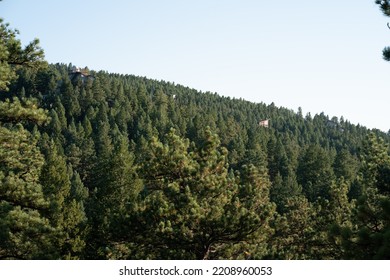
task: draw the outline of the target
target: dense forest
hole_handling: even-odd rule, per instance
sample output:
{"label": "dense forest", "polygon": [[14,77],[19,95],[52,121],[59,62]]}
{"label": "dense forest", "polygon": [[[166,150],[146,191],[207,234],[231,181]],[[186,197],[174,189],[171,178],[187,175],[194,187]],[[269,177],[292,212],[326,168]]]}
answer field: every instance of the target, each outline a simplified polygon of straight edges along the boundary
{"label": "dense forest", "polygon": [[290,109],[221,96],[215,93],[203,92],[173,83],[133,76],[81,69],[69,64],[47,64],[37,39],[23,48],[16,32],[1,20],[0,44],[0,259],[390,259],[390,134],[351,123],[343,118],[330,117],[323,113],[314,116]]}

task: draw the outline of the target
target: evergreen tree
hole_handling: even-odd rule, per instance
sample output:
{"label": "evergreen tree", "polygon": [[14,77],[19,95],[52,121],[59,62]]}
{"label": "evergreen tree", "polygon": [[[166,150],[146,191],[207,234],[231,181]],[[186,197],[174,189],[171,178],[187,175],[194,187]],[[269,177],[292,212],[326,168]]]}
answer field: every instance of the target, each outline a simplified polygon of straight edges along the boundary
{"label": "evergreen tree", "polygon": [[[375,3],[379,5],[381,10],[385,16],[390,16],[390,1],[388,0],[376,0]],[[390,61],[390,47],[385,47],[382,52],[383,52],[383,59],[387,61]]]}
{"label": "evergreen tree", "polygon": [[[15,97],[13,103],[8,99],[4,102],[0,102],[0,238],[0,259],[18,259],[49,258],[53,257],[53,247],[50,239],[53,229],[43,214],[47,209],[48,204],[43,193],[39,178],[40,172],[44,163],[44,159],[37,146],[37,139],[23,127],[22,123],[32,122],[39,123],[45,122],[47,118],[44,111],[37,108],[35,103],[28,100],[21,101]],[[23,49],[20,40],[16,38],[18,31],[9,29],[9,24],[4,24],[0,18],[0,90],[8,90],[11,82],[16,76],[16,70],[22,67],[29,67],[36,69],[43,64],[43,52],[39,45],[39,40],[34,40]]]}
{"label": "evergreen tree", "polygon": [[157,129],[162,135],[164,135],[166,131],[165,131],[168,121],[168,117],[167,113],[168,107],[168,98],[161,89],[157,89],[156,93],[155,94],[155,106],[153,106],[153,110],[152,114],[155,120]]}
{"label": "evergreen tree", "polygon": [[303,156],[301,157],[297,172],[298,183],[302,185],[303,192],[308,199],[312,202],[316,201],[318,197],[327,198],[329,197],[329,189],[331,185],[332,180],[334,179],[334,175],[330,159],[328,153],[324,149],[317,145],[310,145],[304,152]]}
{"label": "evergreen tree", "polygon": [[382,139],[371,133],[365,142],[363,157],[363,161],[358,180],[362,194],[357,201],[355,210],[353,214],[353,224],[349,227],[342,227],[337,230],[343,239],[343,246],[344,246],[347,258],[362,259],[388,259],[390,256],[390,219],[390,211],[389,182],[387,179],[390,173],[390,160],[389,149]]}
{"label": "evergreen tree", "polygon": [[58,154],[57,149],[54,142],[43,144],[44,147],[49,148],[45,152],[45,163],[42,170],[40,181],[43,186],[43,190],[50,203],[50,209],[47,214],[48,219],[52,225],[56,230],[55,237],[53,243],[57,249],[60,258],[67,259],[79,258],[84,249],[85,243],[83,230],[85,230],[85,225],[86,219],[83,207],[84,202],[86,198],[85,194],[79,194],[84,192],[82,183],[75,178],[72,169],[68,170],[65,160],[62,156]]}
{"label": "evergreen tree", "polygon": [[48,210],[48,202],[45,198],[39,178],[44,161],[43,157],[36,145],[37,140],[26,130],[20,124],[9,129],[0,125],[0,237],[0,259],[20,259],[49,258],[53,257],[53,248],[51,242],[51,237],[54,230],[49,221],[43,214]]}
{"label": "evergreen tree", "polygon": [[267,227],[268,220],[273,210],[268,198],[269,184],[266,178],[262,180],[254,167],[248,167],[241,179],[229,175],[227,163],[227,150],[219,147],[219,138],[208,129],[204,132],[206,136],[199,148],[191,147],[187,139],[182,139],[172,131],[167,135],[167,143],[163,144],[155,138],[151,144],[151,153],[144,167],[145,175],[145,195],[142,218],[139,222],[144,224],[144,230],[147,237],[145,241],[148,245],[147,250],[152,258],[190,258],[205,259],[225,256],[226,248],[230,245],[250,240],[252,236]]}
{"label": "evergreen tree", "polygon": [[339,232],[340,227],[345,228],[350,228],[352,225],[352,212],[355,207],[355,200],[350,201],[348,195],[350,188],[349,183],[342,177],[331,185],[329,202],[324,208],[322,214],[325,226],[323,226],[322,230],[327,233],[328,239],[323,241],[328,243],[326,253],[328,258],[337,259],[343,259],[347,254],[347,252],[343,246],[343,239]]}
{"label": "evergreen tree", "polygon": [[334,172],[336,177],[339,178],[343,177],[346,181],[351,182],[352,182],[356,179],[358,168],[358,162],[357,158],[353,157],[350,152],[344,149],[337,153],[334,164],[333,165]]}
{"label": "evergreen tree", "polygon": [[4,101],[0,101],[0,121],[8,123],[19,123],[34,122],[39,124],[43,123],[47,121],[46,111],[40,108],[37,108],[37,104],[36,100],[30,99],[26,99],[20,100],[16,97],[11,101],[9,98]]}
{"label": "evergreen tree", "polygon": [[93,251],[89,253],[89,257],[97,258],[117,258],[119,252],[115,253],[118,249],[116,246],[116,240],[122,240],[121,232],[122,230],[120,224],[127,213],[125,212],[130,208],[129,204],[133,204],[141,189],[141,182],[138,178],[134,161],[134,156],[129,150],[129,144],[126,136],[121,136],[112,153],[109,158],[105,158],[105,162],[100,162],[97,166],[99,169],[95,175],[97,178],[93,185],[95,188],[89,204],[89,213],[91,232],[88,242]]}
{"label": "evergreen tree", "polygon": [[285,213],[277,217],[273,225],[274,233],[269,242],[269,258],[276,259],[313,259],[313,240],[316,236],[315,223],[317,217],[315,209],[308,199],[302,195],[300,195],[288,199],[285,206]]}
{"label": "evergreen tree", "polygon": [[43,50],[39,47],[39,40],[35,39],[23,48],[21,41],[17,39],[18,31],[9,28],[9,24],[4,23],[4,19],[0,18],[0,86],[0,90],[8,90],[8,87],[12,80],[16,78],[16,69],[22,67],[30,67],[36,69],[42,66],[44,62],[43,60],[44,54]]}
{"label": "evergreen tree", "polygon": [[302,194],[302,188],[298,184],[296,180],[295,174],[291,174],[284,178],[278,173],[271,187],[270,192],[270,197],[271,201],[277,205],[277,212],[281,214],[286,213],[286,205],[288,204],[288,200],[292,198]]}

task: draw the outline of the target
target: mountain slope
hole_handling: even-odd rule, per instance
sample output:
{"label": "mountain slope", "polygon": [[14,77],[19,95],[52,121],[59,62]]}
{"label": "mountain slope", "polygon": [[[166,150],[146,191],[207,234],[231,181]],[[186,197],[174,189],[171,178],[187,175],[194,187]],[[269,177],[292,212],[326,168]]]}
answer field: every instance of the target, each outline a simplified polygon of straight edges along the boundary
{"label": "mountain slope", "polygon": [[[205,93],[179,85],[140,77],[77,69],[71,65],[56,64],[40,70],[20,69],[17,80],[10,85],[10,91],[1,94],[2,99],[18,97],[22,101],[35,98],[38,106],[47,110],[50,120],[46,126],[37,127],[26,122],[25,127],[36,135],[45,163],[40,179],[44,192],[53,205],[47,216],[54,228],[62,227],[57,239],[60,258],[270,258],[323,259],[388,257],[386,235],[388,224],[386,213],[389,189],[389,135],[322,114],[311,116],[276,106],[223,97],[209,92]],[[375,215],[378,227],[373,230],[364,227],[362,213]],[[72,216],[78,217],[76,223],[71,224]],[[365,246],[371,250],[369,254],[362,250]]]}

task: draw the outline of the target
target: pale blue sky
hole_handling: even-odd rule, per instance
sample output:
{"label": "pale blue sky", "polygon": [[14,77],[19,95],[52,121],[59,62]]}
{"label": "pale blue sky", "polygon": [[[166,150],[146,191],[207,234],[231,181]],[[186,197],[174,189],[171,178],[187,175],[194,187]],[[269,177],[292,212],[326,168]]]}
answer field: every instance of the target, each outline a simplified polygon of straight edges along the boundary
{"label": "pale blue sky", "polygon": [[216,92],[222,95],[245,99],[250,101],[270,103],[296,110],[300,105],[304,112],[318,113],[323,112],[330,116],[342,116],[355,124],[359,123],[371,128],[378,128],[387,132],[390,128],[390,63],[381,60],[381,50],[390,43],[390,31],[386,25],[390,19],[383,16],[374,0],[332,0],[324,1],[302,0],[291,1],[253,0],[191,0],[112,0],[108,1],[44,0],[3,0],[0,4],[0,16],[21,32],[21,39],[25,44],[36,37],[40,39],[49,62],[73,63],[78,66],[87,66],[91,69],[142,76],[154,79],[170,81],[204,91]]}

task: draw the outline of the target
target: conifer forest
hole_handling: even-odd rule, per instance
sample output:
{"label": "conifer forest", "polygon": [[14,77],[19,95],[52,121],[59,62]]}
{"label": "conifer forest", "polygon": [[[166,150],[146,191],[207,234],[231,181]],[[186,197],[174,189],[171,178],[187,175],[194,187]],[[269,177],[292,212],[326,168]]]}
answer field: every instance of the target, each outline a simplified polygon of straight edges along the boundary
{"label": "conifer forest", "polygon": [[[256,103],[200,91],[177,84],[131,75],[109,73],[68,64],[48,64],[37,39],[23,47],[16,30],[1,19],[0,34],[0,259],[270,259],[390,259],[390,133],[353,124],[341,117],[330,117],[324,113],[312,115],[270,104]],[[381,1],[383,11],[390,11],[386,1]]]}

